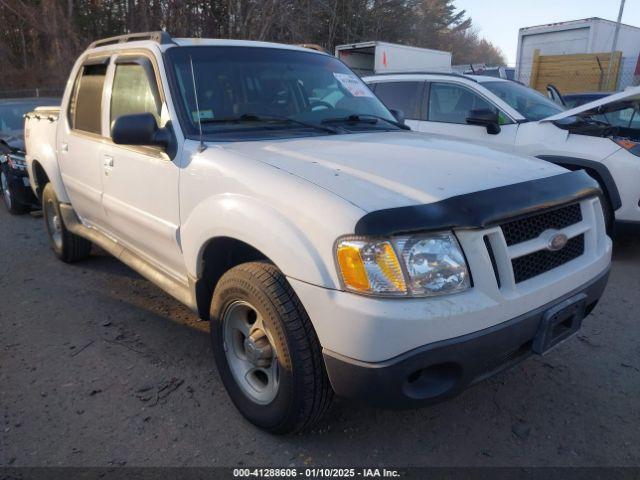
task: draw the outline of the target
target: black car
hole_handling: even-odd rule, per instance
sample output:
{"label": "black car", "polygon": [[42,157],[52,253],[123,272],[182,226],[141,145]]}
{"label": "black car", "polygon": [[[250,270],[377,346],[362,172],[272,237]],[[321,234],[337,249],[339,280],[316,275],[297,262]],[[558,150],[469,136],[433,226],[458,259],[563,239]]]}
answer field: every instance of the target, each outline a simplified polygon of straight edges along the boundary
{"label": "black car", "polygon": [[37,201],[30,187],[25,158],[24,133],[24,122],[23,115],[39,106],[58,105],[61,101],[57,98],[24,98],[22,99],[0,99],[0,170],[1,192],[7,210],[13,214],[21,214],[27,212],[36,205]]}

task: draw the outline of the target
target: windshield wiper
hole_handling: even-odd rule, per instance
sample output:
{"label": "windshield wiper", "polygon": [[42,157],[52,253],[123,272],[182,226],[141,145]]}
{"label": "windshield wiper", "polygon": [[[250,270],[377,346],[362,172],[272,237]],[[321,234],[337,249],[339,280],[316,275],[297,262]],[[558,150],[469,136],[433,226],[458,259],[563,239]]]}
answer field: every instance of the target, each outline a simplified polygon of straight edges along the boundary
{"label": "windshield wiper", "polygon": [[380,120],[395,126],[401,129],[406,130],[411,130],[410,127],[397,121],[391,120],[384,117],[372,114],[353,114],[343,117],[329,118],[322,120],[322,124],[333,123],[361,123],[376,124]]}
{"label": "windshield wiper", "polygon": [[275,120],[299,125],[334,134],[340,133],[338,131],[332,128],[309,122],[298,120],[288,117],[282,116],[246,113],[237,117],[221,118],[213,118],[201,119],[202,124],[236,123],[253,122],[267,122]]}
{"label": "windshield wiper", "polygon": [[571,133],[583,135],[605,137],[617,135],[619,128],[608,123],[591,117],[592,116],[580,116],[576,115],[560,119],[553,122],[558,128],[569,131]]}

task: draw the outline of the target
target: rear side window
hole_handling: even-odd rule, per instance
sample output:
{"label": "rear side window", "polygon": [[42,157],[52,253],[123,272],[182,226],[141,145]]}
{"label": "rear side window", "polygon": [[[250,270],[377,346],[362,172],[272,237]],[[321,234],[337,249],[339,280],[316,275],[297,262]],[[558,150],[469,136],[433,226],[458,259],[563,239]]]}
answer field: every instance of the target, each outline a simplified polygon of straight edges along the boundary
{"label": "rear side window", "polygon": [[423,82],[383,82],[376,85],[375,93],[389,109],[393,109],[402,111],[407,119],[420,120],[420,109],[423,87]]}
{"label": "rear side window", "polygon": [[69,121],[72,129],[101,135],[101,108],[103,88],[104,86],[107,68],[107,63],[103,64],[88,65],[82,66],[82,71],[77,81],[69,106]]}
{"label": "rear side window", "polygon": [[161,103],[157,86],[150,64],[145,66],[137,63],[125,63],[116,65],[111,98],[110,125],[120,116],[133,114],[148,113],[153,114],[159,124],[160,122]]}

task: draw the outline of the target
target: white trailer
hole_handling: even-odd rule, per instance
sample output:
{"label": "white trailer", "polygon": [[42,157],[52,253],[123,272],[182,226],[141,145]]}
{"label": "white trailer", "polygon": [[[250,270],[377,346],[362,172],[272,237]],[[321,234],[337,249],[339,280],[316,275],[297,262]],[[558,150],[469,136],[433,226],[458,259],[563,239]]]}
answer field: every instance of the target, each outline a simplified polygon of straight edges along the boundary
{"label": "white trailer", "polygon": [[335,56],[361,76],[374,74],[407,72],[416,71],[451,72],[451,52],[409,46],[377,41],[357,43],[340,45],[335,48]]}
{"label": "white trailer", "polygon": [[[516,64],[516,79],[526,84],[529,82],[535,49],[539,51],[541,55],[587,54],[594,53],[610,53],[612,46],[616,22],[595,17],[585,19],[521,28],[519,34]],[[640,53],[640,28],[633,26],[622,24],[615,49],[622,52],[622,63],[620,68],[618,89],[621,90],[633,83],[634,71],[638,62]]]}

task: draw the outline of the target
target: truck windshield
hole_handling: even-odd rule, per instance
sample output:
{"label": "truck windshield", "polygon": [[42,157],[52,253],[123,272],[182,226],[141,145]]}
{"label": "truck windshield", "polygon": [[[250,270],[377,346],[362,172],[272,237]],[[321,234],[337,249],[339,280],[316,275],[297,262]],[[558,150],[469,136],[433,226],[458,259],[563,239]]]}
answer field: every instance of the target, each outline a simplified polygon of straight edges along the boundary
{"label": "truck windshield", "polygon": [[514,82],[508,81],[491,81],[489,82],[482,82],[481,85],[486,88],[499,97],[522,115],[526,119],[530,121],[537,121],[555,114],[562,112],[564,109],[537,91]]}
{"label": "truck windshield", "polygon": [[196,138],[199,134],[198,116],[201,123],[204,137],[211,140],[281,136],[320,135],[376,130],[397,130],[394,117],[361,80],[342,63],[333,57],[313,52],[274,48],[223,46],[200,46],[168,49],[167,56],[173,94],[182,125],[189,138]]}

